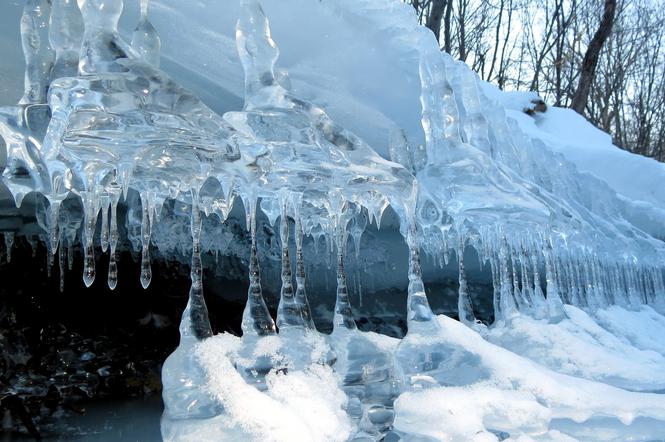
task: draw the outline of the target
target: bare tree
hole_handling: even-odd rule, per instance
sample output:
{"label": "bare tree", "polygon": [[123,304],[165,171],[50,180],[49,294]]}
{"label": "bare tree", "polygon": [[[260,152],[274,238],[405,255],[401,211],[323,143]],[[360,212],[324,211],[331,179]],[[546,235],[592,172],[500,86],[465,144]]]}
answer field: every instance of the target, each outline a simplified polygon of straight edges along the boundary
{"label": "bare tree", "polygon": [[600,24],[587,49],[584,58],[581,68],[581,73],[578,85],[572,100],[571,108],[577,112],[583,115],[587,104],[589,94],[602,48],[605,42],[611,33],[614,22],[617,4],[616,0],[605,0],[603,15]]}
{"label": "bare tree", "polygon": [[[584,0],[403,0],[413,6],[421,23],[432,29],[442,50],[465,62],[485,80],[495,83],[500,89],[537,91],[546,101],[557,106],[571,107],[588,118],[590,122],[612,135],[615,144],[628,150],[665,161],[665,77],[665,0]],[[598,14],[600,3],[603,13]]]}
{"label": "bare tree", "polygon": [[426,27],[430,29],[434,34],[438,42],[440,39],[440,32],[441,28],[442,20],[447,4],[450,0],[431,0],[430,8],[426,23]]}

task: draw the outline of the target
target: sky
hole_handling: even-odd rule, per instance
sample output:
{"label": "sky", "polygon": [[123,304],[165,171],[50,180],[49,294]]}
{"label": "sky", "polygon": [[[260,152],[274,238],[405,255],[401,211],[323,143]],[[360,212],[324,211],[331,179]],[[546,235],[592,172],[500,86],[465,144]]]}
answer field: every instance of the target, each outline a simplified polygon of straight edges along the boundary
{"label": "sky", "polygon": [[0,106],[16,104],[23,92],[23,83],[24,63],[20,39],[20,20],[22,12],[23,2],[19,0],[3,0],[0,7]]}

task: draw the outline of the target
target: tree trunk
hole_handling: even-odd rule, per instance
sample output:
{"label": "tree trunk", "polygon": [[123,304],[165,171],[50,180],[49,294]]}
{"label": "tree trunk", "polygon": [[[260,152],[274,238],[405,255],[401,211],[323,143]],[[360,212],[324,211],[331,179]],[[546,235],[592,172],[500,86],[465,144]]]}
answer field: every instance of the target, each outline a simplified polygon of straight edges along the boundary
{"label": "tree trunk", "polygon": [[430,29],[434,34],[438,42],[439,40],[442,20],[447,0],[432,0],[431,5],[430,12],[427,18],[426,27]]}
{"label": "tree trunk", "polygon": [[602,18],[598,29],[594,35],[586,51],[581,69],[581,73],[578,85],[573,97],[571,108],[577,112],[583,115],[587,102],[592,82],[593,82],[600,53],[605,42],[611,33],[614,22],[617,3],[617,0],[605,0],[604,10]]}
{"label": "tree trunk", "polygon": [[452,54],[451,29],[451,17],[453,5],[451,0],[447,0],[446,3],[444,23],[444,48],[447,53]]}

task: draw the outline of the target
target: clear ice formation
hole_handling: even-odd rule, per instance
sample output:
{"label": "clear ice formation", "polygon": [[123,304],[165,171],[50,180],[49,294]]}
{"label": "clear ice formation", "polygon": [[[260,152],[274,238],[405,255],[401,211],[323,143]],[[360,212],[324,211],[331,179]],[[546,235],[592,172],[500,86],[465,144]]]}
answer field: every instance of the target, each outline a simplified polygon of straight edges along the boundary
{"label": "clear ice formation", "polygon": [[[163,371],[165,409],[161,427],[166,440],[179,440],[196,431],[195,420],[211,420],[223,426],[224,405],[204,388],[209,377],[193,349],[212,335],[203,294],[201,212],[226,220],[236,202],[242,202],[250,235],[248,299],[242,320],[243,337],[232,364],[247,382],[265,392],[269,374],[303,370],[314,363],[331,366],[339,374],[355,436],[379,439],[393,432],[393,402],[399,394],[443,385],[461,386],[488,379],[490,374],[477,355],[447,341],[427,299],[420,261],[422,251],[444,264],[454,252],[458,263],[460,322],[484,335],[488,327],[476,319],[466,280],[464,249],[473,247],[492,272],[494,326],[507,324],[520,314],[555,324],[566,319],[565,303],[592,311],[612,305],[636,308],[646,304],[663,308],[665,244],[625,219],[622,202],[604,182],[578,172],[564,160],[511,126],[503,109],[483,96],[478,77],[463,64],[439,52],[425,28],[408,28],[404,35],[418,49],[424,147],[411,146],[400,128],[390,133],[390,161],[380,156],[367,143],[335,121],[321,107],[295,94],[284,71],[276,72],[279,52],[259,0],[242,0],[236,30],[236,47],[245,73],[244,109],[219,115],[160,70],[160,37],[149,20],[147,0],[140,1],[140,20],[128,44],[117,30],[123,0],[27,0],[20,25],[26,62],[25,93],[17,106],[0,108],[0,132],[8,157],[1,177],[19,206],[30,191],[43,195],[49,204],[37,216],[46,232],[50,270],[57,254],[62,288],[65,266],[71,268],[72,248],[80,227],[84,253],[84,281],[89,287],[96,278],[96,243],[111,256],[106,280],[111,290],[117,286],[118,204],[127,204],[140,226],[141,283],[145,289],[151,282],[151,249],[160,248],[160,236],[153,234],[169,201],[177,200],[190,206],[191,290],[180,328],[181,344],[165,363]],[[396,214],[408,248],[407,334],[392,353],[355,327],[346,268],[348,236],[352,236],[358,262],[360,239],[369,221],[378,224],[389,205]],[[317,332],[304,288],[307,278],[303,242],[305,236],[324,240],[336,260],[337,286],[332,335]],[[257,234],[257,214],[260,209],[278,229],[281,249],[281,287],[276,319],[272,318],[263,298]],[[413,20],[405,9],[392,4],[390,22]],[[14,233],[9,231],[5,236],[9,261]],[[71,196],[81,199],[81,209],[72,209]],[[380,2],[366,1],[362,7],[380,9]],[[101,238],[94,238],[100,220]]]}

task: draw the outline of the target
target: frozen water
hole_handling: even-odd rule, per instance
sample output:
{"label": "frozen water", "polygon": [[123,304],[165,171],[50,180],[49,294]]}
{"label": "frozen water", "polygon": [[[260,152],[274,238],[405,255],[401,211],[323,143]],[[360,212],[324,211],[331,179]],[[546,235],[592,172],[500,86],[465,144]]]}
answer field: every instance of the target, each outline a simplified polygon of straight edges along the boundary
{"label": "frozen water", "polygon": [[[429,32],[418,25],[409,6],[392,0],[284,1],[197,2],[186,8],[172,0],[129,2],[125,17],[137,17],[127,40],[119,26],[125,5],[122,0],[27,0],[20,24],[26,65],[25,92],[18,105],[0,108],[0,134],[8,157],[1,177],[19,207],[28,193],[37,191],[47,202],[36,213],[49,250],[49,272],[57,257],[61,281],[79,237],[84,246],[83,280],[88,287],[99,275],[95,253],[110,253],[107,283],[112,290],[118,283],[117,257],[121,230],[140,254],[140,282],[145,289],[152,280],[151,254],[172,254],[191,263],[189,300],[182,317],[180,346],[163,365],[165,409],[161,429],[165,440],[256,438],[264,440],[431,439],[496,439],[503,434],[547,440],[588,436],[583,427],[597,428],[607,441],[635,435],[651,440],[664,436],[665,404],[662,396],[640,392],[665,390],[665,350],[658,339],[665,325],[665,245],[662,240],[665,201],[646,195],[651,204],[633,204],[599,177],[580,172],[561,153],[546,124],[535,130],[512,110],[520,96],[505,96],[482,83],[468,67],[441,52]],[[407,334],[399,340],[357,330],[351,293],[362,294],[348,263],[360,270],[361,240],[370,223],[380,227],[389,206],[397,229],[405,241]],[[248,297],[242,319],[243,337],[213,336],[204,297],[202,253],[234,253],[248,262]],[[444,265],[454,252],[457,264],[459,323],[432,313],[423,279],[423,257]],[[324,335],[316,329],[306,290],[309,260],[336,268],[332,334]],[[480,323],[470,291],[468,249],[472,249],[492,276],[492,324]],[[268,254],[278,262],[279,305],[274,320],[264,300],[260,256]],[[250,239],[236,243],[227,226],[241,222],[230,214],[241,205]],[[269,251],[260,239],[259,215],[278,231]],[[282,58],[268,18],[275,18],[286,52]],[[127,226],[118,226],[118,206],[127,207]],[[4,234],[9,261],[15,231]],[[304,240],[311,237],[315,254],[305,257]],[[237,19],[232,47],[226,24]],[[180,24],[187,35],[165,31]],[[244,99],[243,107],[233,105],[233,95]],[[233,66],[242,67],[242,85]]]}

